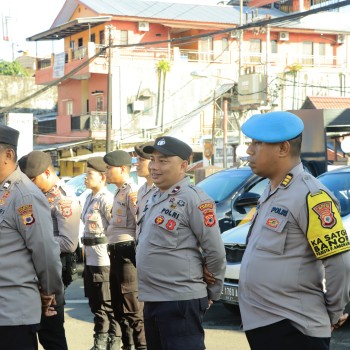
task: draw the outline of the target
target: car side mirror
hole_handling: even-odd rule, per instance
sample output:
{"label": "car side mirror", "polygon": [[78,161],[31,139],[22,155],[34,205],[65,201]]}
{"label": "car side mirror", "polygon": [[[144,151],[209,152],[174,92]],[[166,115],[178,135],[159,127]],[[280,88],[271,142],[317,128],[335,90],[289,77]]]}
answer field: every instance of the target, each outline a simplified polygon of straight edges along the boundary
{"label": "car side mirror", "polygon": [[250,192],[245,192],[247,193],[243,193],[234,203],[235,208],[236,207],[251,206],[256,206],[260,197],[260,195],[256,193]]}

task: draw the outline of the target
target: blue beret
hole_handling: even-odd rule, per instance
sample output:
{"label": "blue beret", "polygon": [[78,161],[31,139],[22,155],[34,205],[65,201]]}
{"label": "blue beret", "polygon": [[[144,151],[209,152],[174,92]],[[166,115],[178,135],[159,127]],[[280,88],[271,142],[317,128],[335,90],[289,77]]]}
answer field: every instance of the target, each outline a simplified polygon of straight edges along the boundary
{"label": "blue beret", "polygon": [[252,116],[242,125],[241,129],[244,134],[252,139],[263,142],[270,143],[276,143],[290,140],[301,134],[304,128],[303,121],[297,116],[289,112],[277,111],[279,112],[271,112],[264,114],[257,114]]}

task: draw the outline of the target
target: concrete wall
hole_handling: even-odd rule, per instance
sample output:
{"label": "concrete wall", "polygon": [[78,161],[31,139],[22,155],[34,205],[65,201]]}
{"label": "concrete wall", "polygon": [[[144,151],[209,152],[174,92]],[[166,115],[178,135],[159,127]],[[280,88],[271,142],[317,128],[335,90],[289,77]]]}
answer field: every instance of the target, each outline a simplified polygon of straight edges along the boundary
{"label": "concrete wall", "polygon": [[[8,106],[34,93],[43,88],[43,86],[39,86],[35,84],[35,77],[26,77],[8,76],[0,75],[0,108]],[[56,108],[57,100],[57,87],[53,87],[34,98],[16,106],[15,109],[25,109],[29,112],[32,112],[38,115],[37,110],[53,110]]]}

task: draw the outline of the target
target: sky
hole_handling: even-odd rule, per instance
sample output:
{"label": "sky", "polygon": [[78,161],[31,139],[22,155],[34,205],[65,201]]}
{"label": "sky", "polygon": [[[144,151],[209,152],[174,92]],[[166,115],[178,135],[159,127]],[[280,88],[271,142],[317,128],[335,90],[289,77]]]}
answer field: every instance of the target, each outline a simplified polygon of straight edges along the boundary
{"label": "sky", "polygon": [[[0,59],[11,61],[17,57],[22,55],[21,51],[28,51],[30,55],[41,57],[49,56],[53,52],[59,52],[63,49],[61,43],[44,42],[34,43],[26,41],[26,38],[47,30],[50,28],[64,4],[66,0],[0,0],[1,24],[0,30],[1,34],[0,39]],[[173,0],[172,2],[192,3],[216,5],[220,0]],[[4,41],[4,23],[7,22],[9,41]],[[171,2],[164,0],[157,0],[162,1]]]}

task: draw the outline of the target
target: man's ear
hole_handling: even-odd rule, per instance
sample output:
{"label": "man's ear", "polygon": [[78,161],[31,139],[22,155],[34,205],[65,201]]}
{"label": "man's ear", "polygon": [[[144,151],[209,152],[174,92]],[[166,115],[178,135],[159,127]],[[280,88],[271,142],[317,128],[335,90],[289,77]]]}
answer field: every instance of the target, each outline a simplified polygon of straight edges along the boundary
{"label": "man's ear", "polygon": [[291,146],[289,142],[288,141],[284,141],[279,144],[279,152],[282,157],[285,157],[290,154],[290,150]]}
{"label": "man's ear", "polygon": [[49,168],[47,168],[44,172],[45,175],[48,179],[51,174],[51,172]]}

